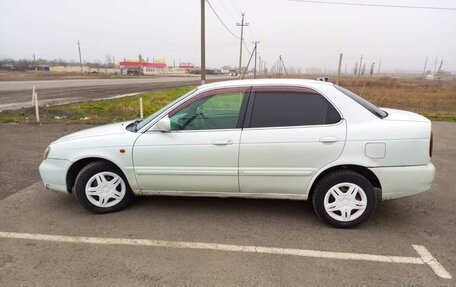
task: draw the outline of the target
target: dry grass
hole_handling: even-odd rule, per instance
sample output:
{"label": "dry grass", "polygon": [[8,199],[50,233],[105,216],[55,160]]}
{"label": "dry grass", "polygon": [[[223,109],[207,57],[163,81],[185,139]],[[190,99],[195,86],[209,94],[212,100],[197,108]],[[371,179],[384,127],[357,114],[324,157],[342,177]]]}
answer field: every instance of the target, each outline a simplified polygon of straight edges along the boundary
{"label": "dry grass", "polygon": [[388,77],[380,78],[366,78],[344,78],[340,80],[340,85],[356,93],[376,105],[380,107],[401,109],[423,114],[433,119],[440,120],[447,120],[456,121],[456,81],[452,80],[432,81],[417,79],[397,79]]}

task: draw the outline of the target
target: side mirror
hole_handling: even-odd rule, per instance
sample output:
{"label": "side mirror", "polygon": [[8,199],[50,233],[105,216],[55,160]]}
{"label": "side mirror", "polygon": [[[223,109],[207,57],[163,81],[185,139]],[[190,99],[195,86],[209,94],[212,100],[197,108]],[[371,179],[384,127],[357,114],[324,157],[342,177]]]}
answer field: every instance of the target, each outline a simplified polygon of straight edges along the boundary
{"label": "side mirror", "polygon": [[169,132],[171,129],[171,125],[170,120],[167,114],[166,116],[159,120],[159,121],[150,129],[154,131]]}

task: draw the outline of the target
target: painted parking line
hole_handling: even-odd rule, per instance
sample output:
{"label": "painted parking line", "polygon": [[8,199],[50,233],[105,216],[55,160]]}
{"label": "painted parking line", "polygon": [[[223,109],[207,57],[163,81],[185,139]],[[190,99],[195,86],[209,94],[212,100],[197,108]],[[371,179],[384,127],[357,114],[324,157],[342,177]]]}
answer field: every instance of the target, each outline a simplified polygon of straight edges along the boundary
{"label": "painted parking line", "polygon": [[368,254],[336,252],[300,249],[278,248],[272,247],[250,246],[196,242],[171,241],[140,239],[112,238],[86,237],[57,235],[41,234],[6,232],[0,232],[0,238],[32,240],[52,242],[74,243],[87,244],[145,246],[170,248],[179,249],[188,249],[211,250],[233,252],[255,253],[319,258],[345,260],[355,260],[404,264],[416,264],[420,265],[427,264],[434,272],[438,276],[442,278],[448,279],[452,278],[451,274],[437,261],[423,245],[412,245],[420,257],[412,257],[392,256]]}

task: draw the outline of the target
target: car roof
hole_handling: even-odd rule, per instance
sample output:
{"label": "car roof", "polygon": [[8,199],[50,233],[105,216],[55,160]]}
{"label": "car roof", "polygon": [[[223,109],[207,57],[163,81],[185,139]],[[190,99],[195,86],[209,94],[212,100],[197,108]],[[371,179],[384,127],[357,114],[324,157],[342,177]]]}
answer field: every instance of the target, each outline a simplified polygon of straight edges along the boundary
{"label": "car roof", "polygon": [[331,86],[333,83],[321,81],[306,79],[245,79],[243,80],[237,80],[221,81],[207,84],[199,86],[198,89],[204,89],[223,88],[228,87],[251,86],[276,85],[293,86],[297,86],[295,85],[301,86],[312,87],[316,88],[322,85],[327,85]]}

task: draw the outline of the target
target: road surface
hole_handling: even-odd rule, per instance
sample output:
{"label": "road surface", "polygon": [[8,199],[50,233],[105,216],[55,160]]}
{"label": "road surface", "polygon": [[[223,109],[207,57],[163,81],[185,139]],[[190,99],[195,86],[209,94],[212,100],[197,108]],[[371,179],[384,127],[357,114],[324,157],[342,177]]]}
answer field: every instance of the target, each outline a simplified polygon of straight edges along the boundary
{"label": "road surface", "polygon": [[[55,80],[33,81],[0,81],[0,111],[5,110],[12,110],[30,107],[32,90],[33,85],[35,85],[41,105],[54,105],[66,103],[115,97],[128,94],[177,87],[196,85],[200,84],[199,77],[161,77],[159,78],[110,79],[93,79],[71,80]],[[208,76],[208,82],[227,79],[226,77],[218,76]]]}

